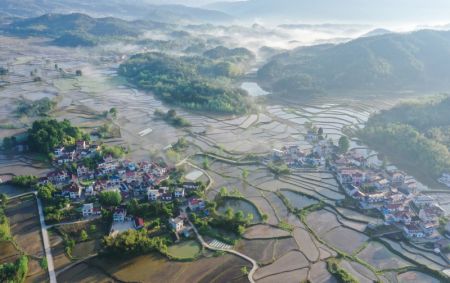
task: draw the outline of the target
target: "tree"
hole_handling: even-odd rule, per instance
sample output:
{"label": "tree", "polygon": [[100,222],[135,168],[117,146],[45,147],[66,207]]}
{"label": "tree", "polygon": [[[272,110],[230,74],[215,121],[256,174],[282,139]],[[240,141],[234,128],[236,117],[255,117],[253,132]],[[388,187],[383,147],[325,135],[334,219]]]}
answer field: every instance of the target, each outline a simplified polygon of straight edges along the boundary
{"label": "tree", "polygon": [[80,236],[81,241],[87,241],[89,237],[86,231],[83,229],[82,231],[81,229]]}
{"label": "tree", "polygon": [[249,173],[249,171],[248,170],[244,168],[242,172],[242,178],[245,180],[247,180]]}
{"label": "tree", "polygon": [[102,191],[99,196],[99,200],[102,205],[110,207],[114,206],[118,206],[121,203],[122,199],[121,195],[119,192],[115,191]]}
{"label": "tree", "polygon": [[321,126],[318,130],[318,135],[321,136],[322,136],[324,132],[322,127]]}
{"label": "tree", "polygon": [[249,272],[247,266],[243,266],[241,269],[242,274],[244,275],[248,275]]}
{"label": "tree", "polygon": [[175,110],[174,109],[170,109],[169,111],[168,109],[167,116],[169,119],[173,119],[176,118],[177,114]]}
{"label": "tree", "polygon": [[48,201],[52,199],[53,198],[53,194],[56,190],[56,189],[52,183],[47,183],[47,184],[39,186],[38,191],[38,197],[45,201]]}
{"label": "tree", "polygon": [[117,113],[118,113],[117,109],[114,107],[112,107],[109,111],[109,112],[114,119],[117,117]]}
{"label": "tree", "polygon": [[338,143],[339,150],[341,153],[345,153],[349,150],[350,144],[349,139],[345,136],[341,136]]}
{"label": "tree", "polygon": [[7,202],[8,199],[6,194],[2,193],[1,192],[0,197],[1,206],[5,206]]}
{"label": "tree", "polygon": [[89,227],[89,232],[91,233],[95,233],[97,229],[96,226],[97,225],[91,224]]}

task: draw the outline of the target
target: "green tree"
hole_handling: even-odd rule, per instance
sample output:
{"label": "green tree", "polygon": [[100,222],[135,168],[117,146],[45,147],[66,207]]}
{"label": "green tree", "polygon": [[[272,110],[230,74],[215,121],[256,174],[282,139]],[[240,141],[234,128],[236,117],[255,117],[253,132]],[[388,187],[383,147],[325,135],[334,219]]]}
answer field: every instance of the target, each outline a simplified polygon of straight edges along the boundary
{"label": "green tree", "polygon": [[249,172],[245,167],[242,171],[242,178],[245,180],[247,180],[249,173]]}
{"label": "green tree", "polygon": [[8,199],[6,194],[4,193],[0,193],[0,201],[2,206],[5,206],[7,202]]}
{"label": "green tree", "polygon": [[86,231],[86,230],[83,229],[82,231],[81,229],[80,236],[81,241],[87,241],[89,237]]}
{"label": "green tree", "polygon": [[43,200],[46,201],[48,201],[52,199],[53,198],[53,194],[56,190],[56,189],[52,183],[49,183],[39,186],[38,191],[38,197]]}
{"label": "green tree", "polygon": [[117,118],[118,111],[116,111],[118,110],[114,107],[110,109],[109,112],[114,119]]}
{"label": "green tree", "polygon": [[342,153],[346,153],[349,149],[350,145],[349,139],[345,136],[341,136],[338,142],[339,151]]}
{"label": "green tree", "polygon": [[119,192],[115,191],[102,191],[99,196],[99,200],[102,205],[110,207],[114,206],[118,206],[121,203],[122,199],[121,195]]}
{"label": "green tree", "polygon": [[97,230],[97,229],[96,225],[92,224],[89,226],[89,231],[91,234],[96,232]]}

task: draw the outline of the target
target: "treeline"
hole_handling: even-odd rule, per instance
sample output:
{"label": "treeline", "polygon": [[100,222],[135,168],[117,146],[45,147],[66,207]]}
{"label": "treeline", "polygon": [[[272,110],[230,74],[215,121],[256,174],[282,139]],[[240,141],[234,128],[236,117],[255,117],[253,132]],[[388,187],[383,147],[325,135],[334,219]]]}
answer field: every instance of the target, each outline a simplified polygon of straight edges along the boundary
{"label": "treeline", "polygon": [[128,256],[145,254],[150,252],[157,251],[165,255],[167,252],[168,244],[170,244],[170,239],[163,237],[156,237],[150,238],[147,233],[146,229],[138,230],[133,230],[129,230],[114,236],[108,236],[103,238],[102,244],[103,252],[108,255],[123,256]]}
{"label": "treeline", "polygon": [[206,58],[196,57],[184,57],[176,58],[160,53],[147,53],[143,54],[138,54],[133,56],[119,67],[119,73],[140,88],[154,92],[159,97],[164,101],[170,103],[194,110],[203,110],[221,113],[244,113],[249,109],[249,105],[245,97],[247,94],[244,90],[231,86],[230,79],[233,73],[232,66],[223,62],[217,62]]}
{"label": "treeline", "polygon": [[420,170],[427,173],[431,176],[437,177],[450,170],[450,154],[446,146],[426,137],[411,126],[404,124],[399,124],[387,123],[389,124],[372,125],[365,127],[360,133],[360,137],[368,144],[379,151],[387,153],[392,158],[405,164],[413,170]]}
{"label": "treeline", "polygon": [[446,98],[429,101],[425,103],[412,103],[402,104],[386,111],[383,111],[371,117],[363,130],[358,132],[363,141],[378,150],[382,152],[386,153],[396,161],[400,162],[416,172],[422,172],[435,178],[446,172],[450,172],[450,155],[448,142],[450,139],[450,116],[448,112],[450,108],[450,98]]}
{"label": "treeline", "polygon": [[84,139],[85,140],[89,140],[89,135],[85,134],[77,127],[71,125],[70,121],[66,120],[59,122],[53,119],[45,119],[41,120],[35,121],[32,126],[28,131],[27,143],[31,151],[39,153],[48,154],[52,152],[55,147],[62,145],[66,146],[75,144],[76,140]]}
{"label": "treeline", "polygon": [[29,102],[27,101],[21,101],[18,106],[16,110],[16,113],[20,116],[45,116],[53,109],[56,104],[57,103],[53,101],[48,98],[43,98],[36,101]]}
{"label": "treeline", "polygon": [[191,123],[184,118],[180,116],[179,117],[174,109],[172,109],[168,110],[165,114],[161,109],[157,109],[154,111],[154,115],[159,118],[164,120],[168,123],[176,127],[190,127]]}

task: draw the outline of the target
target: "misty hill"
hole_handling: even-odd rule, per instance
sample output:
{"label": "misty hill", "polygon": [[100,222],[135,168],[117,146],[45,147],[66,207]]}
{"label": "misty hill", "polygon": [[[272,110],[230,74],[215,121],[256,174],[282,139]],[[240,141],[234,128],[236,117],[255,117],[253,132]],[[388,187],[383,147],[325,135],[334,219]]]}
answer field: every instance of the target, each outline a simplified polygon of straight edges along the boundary
{"label": "misty hill", "polygon": [[378,36],[388,34],[393,32],[391,31],[386,29],[380,28],[369,31],[360,37],[365,37]]}
{"label": "misty hill", "polygon": [[262,85],[275,92],[284,93],[305,93],[363,91],[400,91],[404,90],[427,91],[444,91],[450,89],[450,31],[441,31],[424,30],[400,35],[394,33],[370,37],[363,37],[346,43],[335,45],[323,45],[301,48],[277,56],[258,71],[258,78]]}
{"label": "misty hill", "polygon": [[380,0],[376,1],[370,0],[318,0],[314,1],[308,0],[249,0],[245,1],[228,2],[226,1],[207,5],[208,8],[219,10],[241,19],[245,19],[254,20],[255,18],[264,20],[293,21],[362,21],[366,23],[376,21],[411,21],[416,22],[426,20],[447,20],[450,7],[450,1],[444,0],[433,0],[431,4],[429,0]]}
{"label": "misty hill", "polygon": [[18,36],[42,36],[55,39],[54,43],[61,46],[91,46],[105,40],[115,38],[134,37],[140,34],[143,30],[157,27],[161,27],[161,24],[141,21],[135,21],[131,22],[111,17],[105,18],[93,18],[84,14],[75,13],[66,15],[58,14],[48,14],[38,17],[15,21],[3,28],[7,33]]}
{"label": "misty hill", "polygon": [[57,1],[35,0],[0,0],[0,5],[3,13],[13,16],[26,17],[34,17],[50,13],[58,13],[63,14],[74,13],[82,13],[97,17],[104,17],[109,16],[127,19],[150,19],[157,21],[170,23],[182,21],[203,22],[224,22],[232,19],[230,16],[222,12],[199,8],[189,7],[182,5],[152,5],[140,0],[131,0],[127,1],[115,0],[63,0]]}
{"label": "misty hill", "polygon": [[211,59],[234,59],[238,61],[249,61],[255,59],[255,55],[249,50],[245,48],[238,48],[230,49],[226,47],[222,46],[219,46],[212,49],[205,51],[203,55]]}

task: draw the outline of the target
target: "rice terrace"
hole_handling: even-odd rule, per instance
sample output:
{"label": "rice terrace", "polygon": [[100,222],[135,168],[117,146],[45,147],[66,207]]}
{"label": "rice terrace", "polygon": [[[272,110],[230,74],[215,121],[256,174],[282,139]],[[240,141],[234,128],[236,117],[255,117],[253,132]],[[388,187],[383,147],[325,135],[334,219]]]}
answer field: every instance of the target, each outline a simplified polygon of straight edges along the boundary
{"label": "rice terrace", "polygon": [[[18,2],[3,0],[0,7],[0,282],[319,282],[450,282],[450,142],[446,80],[427,67],[450,73],[437,59],[427,57],[448,47],[447,34],[441,29],[375,32],[376,24],[270,24],[244,23],[237,13],[250,13],[255,0],[218,3],[199,3],[164,5],[155,0],[145,4],[100,1],[97,8],[88,1],[64,1],[59,5],[47,3],[29,8]],[[439,47],[427,49],[421,40],[431,41]],[[410,72],[410,59],[422,67]],[[231,2],[236,8],[234,17],[228,18]],[[393,56],[384,53],[400,46]],[[410,58],[400,63],[393,58]],[[268,0],[254,5],[268,5]],[[396,73],[400,65],[404,74]]]}

